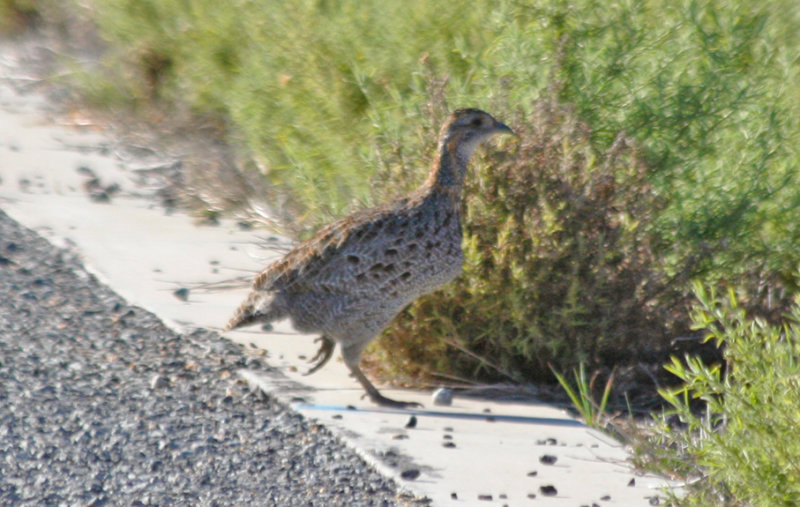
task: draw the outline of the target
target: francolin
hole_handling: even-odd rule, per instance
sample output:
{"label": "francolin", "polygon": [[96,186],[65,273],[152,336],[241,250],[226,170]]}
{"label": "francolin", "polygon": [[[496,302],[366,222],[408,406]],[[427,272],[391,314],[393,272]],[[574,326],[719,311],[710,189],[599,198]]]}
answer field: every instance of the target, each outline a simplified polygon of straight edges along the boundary
{"label": "francolin", "polygon": [[461,273],[463,264],[461,216],[462,187],[470,157],[477,146],[497,133],[512,133],[512,129],[479,109],[460,109],[451,114],[441,131],[437,157],[426,181],[421,187],[398,200],[350,215],[324,228],[268,267],[255,278],[252,291],[228,323],[227,330],[257,323],[266,323],[289,317],[298,331],[319,334],[320,348],[313,359],[309,374],[319,369],[331,358],[336,342],[340,345],[345,364],[373,402],[383,406],[400,407],[419,406],[415,403],[397,401],[384,397],[366,377],[359,367],[362,351],[394,318],[402,309],[417,298],[446,284]]}

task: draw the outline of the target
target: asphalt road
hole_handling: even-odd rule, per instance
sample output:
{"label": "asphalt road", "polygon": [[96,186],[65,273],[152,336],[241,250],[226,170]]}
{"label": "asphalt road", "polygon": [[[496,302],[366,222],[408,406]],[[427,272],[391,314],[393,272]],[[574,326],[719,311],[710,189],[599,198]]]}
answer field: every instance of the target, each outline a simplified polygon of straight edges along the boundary
{"label": "asphalt road", "polygon": [[70,253],[56,248],[0,211],[0,505],[394,505],[414,502],[398,493],[396,485],[376,472],[325,429],[246,386],[234,373],[238,368],[268,369],[258,358],[205,329],[181,336],[164,326],[154,315],[125,301],[91,276]]}

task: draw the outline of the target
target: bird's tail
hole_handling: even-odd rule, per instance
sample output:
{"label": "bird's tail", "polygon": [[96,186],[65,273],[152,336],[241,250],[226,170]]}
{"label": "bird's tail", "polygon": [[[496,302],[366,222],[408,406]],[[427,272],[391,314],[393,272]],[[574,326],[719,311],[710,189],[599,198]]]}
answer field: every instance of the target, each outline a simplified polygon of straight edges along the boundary
{"label": "bird's tail", "polygon": [[281,309],[276,297],[275,293],[254,291],[249,294],[247,299],[243,302],[226,325],[225,331],[227,331],[259,322],[266,323],[283,318],[286,312]]}

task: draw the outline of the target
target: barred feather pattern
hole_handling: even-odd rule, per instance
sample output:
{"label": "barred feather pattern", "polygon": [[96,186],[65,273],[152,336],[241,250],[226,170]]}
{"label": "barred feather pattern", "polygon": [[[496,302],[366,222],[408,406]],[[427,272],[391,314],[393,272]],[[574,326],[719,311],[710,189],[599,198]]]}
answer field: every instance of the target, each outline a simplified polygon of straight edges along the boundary
{"label": "barred feather pattern", "polygon": [[296,330],[321,334],[323,338],[340,344],[347,367],[357,368],[363,348],[383,330],[403,308],[417,298],[440,287],[458,276],[462,269],[461,191],[469,160],[475,148],[494,134],[511,130],[486,113],[475,108],[455,111],[442,128],[438,156],[425,183],[417,190],[395,201],[353,214],[331,224],[272,264],[256,277],[250,294],[228,323],[228,329],[290,317]]}

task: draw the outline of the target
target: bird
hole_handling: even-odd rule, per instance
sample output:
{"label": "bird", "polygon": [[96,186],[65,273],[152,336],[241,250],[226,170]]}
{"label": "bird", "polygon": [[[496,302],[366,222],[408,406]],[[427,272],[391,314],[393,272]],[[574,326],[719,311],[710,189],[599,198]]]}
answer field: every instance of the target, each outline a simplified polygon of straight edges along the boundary
{"label": "bird", "polygon": [[274,262],[256,276],[250,293],[227,323],[226,331],[258,323],[265,324],[290,317],[295,329],[301,332],[317,334],[320,345],[307,374],[313,373],[328,363],[338,343],[345,364],[372,402],[380,406],[399,408],[419,407],[418,403],[393,400],[382,395],[363,373],[359,366],[364,348],[385,329],[400,311],[416,299],[445,285],[461,274],[463,265],[462,236],[462,189],[471,156],[477,147],[497,134],[514,134],[513,130],[484,111],[472,108],[454,110],[443,125],[439,135],[438,151],[425,182],[414,191],[393,201],[354,213],[330,224]]}

